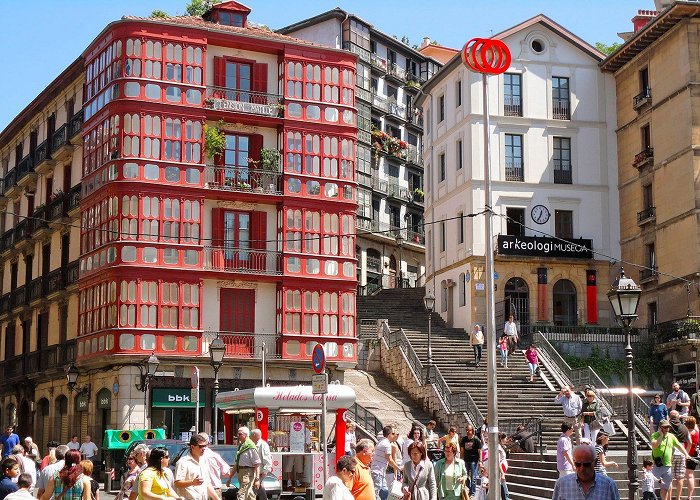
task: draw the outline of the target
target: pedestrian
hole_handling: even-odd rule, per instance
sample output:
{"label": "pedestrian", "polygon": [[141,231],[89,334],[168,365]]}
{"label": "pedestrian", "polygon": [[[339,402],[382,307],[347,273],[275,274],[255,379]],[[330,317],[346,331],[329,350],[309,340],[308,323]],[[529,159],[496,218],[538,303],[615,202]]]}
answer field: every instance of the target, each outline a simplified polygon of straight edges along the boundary
{"label": "pedestrian", "polygon": [[583,406],[581,398],[571,390],[570,386],[563,386],[557,397],[555,397],[555,403],[562,405],[564,416],[564,421],[570,423],[574,430],[572,437],[573,444],[577,445],[580,439],[580,422],[579,417]]}
{"label": "pedestrian", "polygon": [[502,335],[499,341],[499,346],[501,357],[500,363],[501,367],[507,368],[507,364],[509,351],[508,338],[506,335]]}
{"label": "pedestrian", "polygon": [[518,425],[516,428],[516,434],[511,438],[517,445],[516,449],[520,452],[527,453],[535,453],[535,442],[532,433],[527,431],[524,425]]}
{"label": "pedestrian", "polygon": [[411,459],[409,451],[409,448],[412,443],[419,441],[425,446],[426,444],[425,437],[422,426],[418,423],[414,423],[406,438],[403,440],[402,449],[402,465],[407,464]]}
{"label": "pedestrian", "polygon": [[658,500],[658,499],[655,493],[657,479],[654,475],[652,471],[654,465],[652,460],[648,458],[643,458],[643,477],[641,486],[642,488],[642,500]]}
{"label": "pedestrian", "polygon": [[457,432],[457,428],[455,426],[451,426],[448,431],[448,434],[444,435],[440,440],[445,447],[447,443],[451,443],[455,445],[456,453],[457,458],[459,458],[459,447],[460,443],[459,436]]}
{"label": "pedestrian", "polygon": [[357,441],[356,437],[355,432],[356,427],[354,423],[350,422],[346,425],[345,442],[345,449],[344,451],[346,455],[351,456],[353,455],[354,451]]}
{"label": "pedestrian", "polygon": [[673,477],[672,473],[673,455],[675,449],[684,455],[687,460],[691,458],[683,446],[678,440],[676,436],[671,432],[671,423],[667,420],[662,420],[659,424],[659,431],[652,434],[650,438],[652,449],[652,458],[654,462],[653,475],[660,479],[661,500],[671,500],[672,494],[672,483]]}
{"label": "pedestrian", "polygon": [[7,425],[5,433],[0,438],[0,444],[2,444],[2,458],[6,458],[10,456],[12,452],[13,447],[21,443],[18,435],[14,433],[14,429],[12,425]]}
{"label": "pedestrian", "polygon": [[67,445],[69,449],[79,451],[80,449],[81,444],[80,444],[78,435],[73,435]]}
{"label": "pedestrian", "polygon": [[65,461],[65,454],[70,450],[67,445],[59,445],[54,450],[56,461],[55,463],[48,465],[43,469],[41,471],[37,481],[37,498],[41,498],[46,489],[51,478],[64,467]]}
{"label": "pedestrian", "polygon": [[91,500],[91,485],[88,477],[83,474],[83,470],[80,464],[80,454],[78,450],[68,450],[65,455],[63,467],[49,479],[46,489],[40,500],[48,500],[53,497],[62,500]]}
{"label": "pedestrian", "polygon": [[374,456],[370,466],[371,474],[374,484],[374,489],[378,498],[382,500],[386,500],[388,496],[389,488],[387,477],[387,471],[392,470],[395,475],[398,473],[398,465],[393,458],[392,449],[392,445],[396,440],[398,436],[396,429],[391,426],[385,426],[382,431],[383,438],[379,441],[374,449]]}
{"label": "pedestrian", "polygon": [[677,497],[679,500],[685,482],[687,455],[691,440],[689,430],[680,419],[680,413],[676,410],[669,411],[669,421],[672,433],[684,449],[686,457],[678,450],[674,448],[672,460],[672,474],[674,487],[678,492]]}
{"label": "pedestrian", "polygon": [[267,496],[263,486],[264,480],[272,471],[272,456],[270,447],[266,440],[262,439],[262,433],[260,429],[255,429],[251,431],[251,439],[255,444],[261,460],[260,471],[260,486],[258,489],[258,500],[266,500]]}
{"label": "pedestrian", "polygon": [[35,498],[30,491],[31,487],[31,475],[27,473],[23,473],[19,475],[17,483],[18,490],[12,493],[8,494],[5,498],[5,500],[35,500]]}
{"label": "pedestrian", "polygon": [[[249,429],[244,426],[239,428],[237,434],[239,443],[235,459],[235,463],[232,469],[232,474],[238,473],[239,489],[237,496],[237,500],[249,500],[256,497],[255,491],[260,487],[260,475],[259,477],[260,466],[262,462],[258,453],[256,445],[249,437],[250,433]],[[227,484],[230,484],[230,477]],[[206,500],[205,496],[202,500]]]}
{"label": "pedestrian", "polygon": [[[697,457],[698,447],[700,439],[700,432],[698,428],[696,417],[691,415],[686,418],[685,425],[689,432],[690,441],[686,447],[686,449],[691,457]],[[688,493],[687,491],[687,498],[692,499],[693,497],[695,487],[694,478],[694,472],[697,466],[697,461],[693,459],[686,462],[686,476]]]}
{"label": "pedestrian", "polygon": [[437,493],[436,480],[432,464],[427,458],[426,448],[423,442],[418,440],[414,440],[409,447],[410,460],[404,464],[404,471],[402,483],[403,486],[404,498],[408,497],[411,500],[437,500]]}
{"label": "pedestrian", "polygon": [[514,320],[514,315],[510,314],[507,322],[505,323],[503,333],[507,337],[508,349],[508,353],[511,354],[515,351],[519,338],[518,336],[517,325]]}
{"label": "pedestrian", "polygon": [[168,468],[169,453],[166,448],[156,447],[148,455],[146,468],[138,475],[136,491],[138,492],[137,500],[167,500],[168,497],[182,500],[173,489],[168,481],[164,471]]}
{"label": "pedestrian", "polygon": [[351,493],[355,500],[375,500],[375,495],[374,482],[371,473],[370,464],[373,460],[374,452],[374,443],[369,439],[361,439],[357,444],[355,448],[355,470],[350,488]]}
{"label": "pedestrian", "polygon": [[650,435],[658,430],[659,422],[662,420],[666,420],[669,418],[668,409],[662,401],[662,395],[657,393],[654,397],[649,407],[648,413],[649,419]]}
{"label": "pedestrian", "polygon": [[464,462],[457,457],[457,445],[451,442],[446,442],[444,449],[445,457],[434,463],[434,472],[437,488],[437,496],[438,500],[461,500],[462,489],[466,487],[467,472]]}
{"label": "pedestrian", "polygon": [[612,467],[618,468],[619,464],[614,461],[608,461],[606,456],[609,440],[609,436],[605,431],[600,431],[597,436],[595,450],[596,454],[595,465],[594,467],[597,472],[607,475],[607,467],[611,466]]}
{"label": "pedestrian", "polygon": [[[203,459],[204,450],[208,445],[208,440],[199,434],[194,434],[189,441],[189,452],[184,454],[178,461],[174,477],[174,485],[178,495],[183,497],[188,500],[206,500],[210,495],[213,499],[216,495],[211,484],[208,464],[205,458]],[[245,447],[239,445],[237,456],[249,448]],[[248,491],[246,488],[247,484],[241,482],[239,491]],[[152,449],[151,454],[156,451]],[[149,459],[149,467],[151,463]]]}
{"label": "pedestrian", "polygon": [[42,470],[48,465],[52,464],[56,462],[55,449],[59,446],[60,442],[51,440],[47,444],[47,453],[45,457],[41,460],[40,470]]}
{"label": "pedestrian", "polygon": [[597,435],[601,427],[600,423],[597,419],[597,415],[599,411],[599,402],[596,398],[596,394],[591,387],[585,389],[585,400],[582,405],[581,412],[583,423],[583,433],[585,438],[590,440],[591,443],[597,443]]}
{"label": "pedestrian", "polygon": [[678,382],[674,382],[672,385],[672,392],[667,396],[666,405],[669,411],[670,412],[674,410],[678,411],[681,421],[685,420],[689,413],[690,405],[690,399],[687,393],[681,389]]}
{"label": "pedestrian", "polygon": [[[495,457],[499,464],[499,477],[490,481],[492,485],[499,484],[502,500],[508,500],[509,496],[509,493],[506,482],[506,474],[508,467],[507,457],[504,446],[506,445],[507,439],[507,434],[502,432],[498,434],[498,445]],[[490,458],[489,447],[487,442],[485,442],[482,447],[482,463],[484,468],[488,471],[488,461]]]}
{"label": "pedestrian", "polygon": [[83,469],[83,473],[88,479],[90,484],[90,488],[91,496],[92,500],[100,500],[99,489],[99,483],[92,477],[94,465],[92,461],[86,459],[79,462]]}
{"label": "pedestrian", "polygon": [[567,422],[562,422],[561,429],[562,432],[557,443],[557,469],[559,473],[559,477],[563,477],[567,475],[575,473],[575,467],[572,454],[573,446],[571,438],[574,432],[572,423]]}
{"label": "pedestrian", "polygon": [[17,491],[19,486],[12,480],[20,475],[19,463],[12,457],[5,457],[0,464],[0,468],[2,472],[2,477],[0,480],[0,500],[4,500],[8,495]]}
{"label": "pedestrian", "polygon": [[598,473],[594,470],[595,450],[589,445],[579,445],[573,450],[573,455],[576,472],[559,478],[555,484],[552,500],[620,500],[619,492],[613,479]]}
{"label": "pedestrian", "polygon": [[93,462],[97,461],[97,457],[99,449],[95,443],[91,441],[91,435],[86,435],[83,440],[83,442],[80,446],[79,450],[81,454],[84,458]]}
{"label": "pedestrian", "polygon": [[460,442],[461,456],[464,461],[467,472],[467,486],[472,497],[475,495],[477,482],[479,476],[478,472],[481,464],[481,455],[482,443],[480,439],[476,437],[474,428],[471,424],[467,424],[465,431],[465,435]]}
{"label": "pedestrian", "polygon": [[[144,443],[140,443],[133,449],[132,454],[139,470],[139,473],[143,471],[149,466],[147,461],[150,451],[149,447]],[[166,467],[162,470],[170,486],[174,488],[174,479],[172,471],[169,467]],[[136,488],[132,487],[128,497],[129,500],[137,500],[139,493],[138,484]]]}
{"label": "pedestrian", "polygon": [[36,462],[32,459],[26,456],[26,451],[23,445],[17,444],[13,449],[11,456],[15,458],[18,462],[20,466],[20,473],[28,473],[32,478],[32,487],[36,486]]}
{"label": "pedestrian", "polygon": [[428,456],[432,462],[440,458],[435,455],[439,453],[439,439],[440,437],[438,433],[435,429],[437,423],[433,420],[430,420],[426,425],[425,437],[426,439],[426,447]]}
{"label": "pedestrian", "polygon": [[27,436],[24,440],[24,444],[26,455],[34,460],[38,469],[40,465],[42,460],[38,447],[31,437]]}
{"label": "pedestrian", "polygon": [[538,372],[538,353],[536,348],[532,343],[525,352],[525,356],[527,360],[530,373],[530,382],[533,382],[535,374]]}
{"label": "pedestrian", "polygon": [[128,499],[136,483],[137,478],[141,470],[138,463],[137,464],[133,451],[127,458],[126,462],[127,470],[124,475],[119,493],[116,496],[116,500],[124,500]]}
{"label": "pedestrian", "polygon": [[482,424],[475,432],[476,437],[477,437],[481,440],[482,444],[487,442],[488,438],[488,425],[487,418],[484,418]]}
{"label": "pedestrian", "polygon": [[475,362],[475,366],[479,368],[482,357],[483,348],[484,340],[484,336],[480,325],[475,324],[471,333],[470,334],[469,343],[473,350],[474,354]]}
{"label": "pedestrian", "polygon": [[690,415],[694,416],[696,419],[696,424],[700,418],[700,391],[696,391],[691,397],[691,403],[689,411]]}
{"label": "pedestrian", "polygon": [[336,475],[329,477],[324,486],[323,493],[323,500],[354,500],[353,496],[347,485],[352,484],[355,471],[355,461],[350,455],[345,455],[340,457],[336,464]]}

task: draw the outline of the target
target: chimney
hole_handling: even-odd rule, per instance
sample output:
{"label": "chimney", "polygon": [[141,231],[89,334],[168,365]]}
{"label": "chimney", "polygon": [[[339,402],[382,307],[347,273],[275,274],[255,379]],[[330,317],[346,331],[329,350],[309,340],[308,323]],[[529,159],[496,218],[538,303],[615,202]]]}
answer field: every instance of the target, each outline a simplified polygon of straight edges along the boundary
{"label": "chimney", "polygon": [[639,31],[645,27],[649,22],[651,22],[658,13],[657,11],[649,10],[639,10],[636,16],[632,18],[633,27],[635,33]]}
{"label": "chimney", "polygon": [[422,43],[421,48],[424,48],[430,45],[431,41],[429,37],[425,36],[427,37],[424,37]]}

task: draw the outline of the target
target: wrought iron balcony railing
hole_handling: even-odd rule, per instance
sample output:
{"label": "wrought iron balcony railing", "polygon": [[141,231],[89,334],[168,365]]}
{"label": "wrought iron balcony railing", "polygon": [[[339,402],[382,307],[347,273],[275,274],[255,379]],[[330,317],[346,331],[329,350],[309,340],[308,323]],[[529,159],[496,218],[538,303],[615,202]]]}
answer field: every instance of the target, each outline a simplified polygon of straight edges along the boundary
{"label": "wrought iron balcony railing", "polygon": [[226,246],[220,247],[206,246],[204,249],[204,269],[206,270],[233,273],[267,275],[282,275],[282,256],[281,252],[274,250],[263,250],[247,248],[230,247]]}
{"label": "wrought iron balcony railing", "polygon": [[278,195],[282,193],[282,173],[275,171],[271,171],[248,167],[221,166],[211,165],[207,165],[205,169],[205,186],[210,189],[226,191],[247,192],[254,192],[262,194],[269,194]]}
{"label": "wrought iron balcony railing", "polygon": [[279,117],[283,116],[284,105],[282,103],[282,96],[277,94],[258,92],[244,89],[240,89],[212,86],[207,86],[206,96],[204,100],[204,107],[210,109],[236,113],[257,115],[275,117]]}
{"label": "wrought iron balcony railing", "polygon": [[637,110],[647,104],[650,104],[652,100],[651,88],[647,86],[644,90],[638,94],[633,98],[633,109]]}

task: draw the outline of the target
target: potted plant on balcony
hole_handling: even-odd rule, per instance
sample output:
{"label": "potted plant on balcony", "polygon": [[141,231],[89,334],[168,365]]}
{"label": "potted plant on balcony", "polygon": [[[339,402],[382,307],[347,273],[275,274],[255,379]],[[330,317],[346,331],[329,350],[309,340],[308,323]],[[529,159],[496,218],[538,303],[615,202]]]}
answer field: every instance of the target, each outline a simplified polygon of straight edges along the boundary
{"label": "potted plant on balcony", "polygon": [[678,325],[678,332],[681,338],[685,337],[689,339],[693,339],[697,338],[700,331],[700,323],[697,319],[688,318]]}
{"label": "potted plant on balcony", "polygon": [[412,89],[418,90],[421,88],[421,84],[417,81],[411,79],[406,82],[406,87]]}
{"label": "potted plant on balcony", "polygon": [[414,199],[414,200],[418,202],[422,202],[424,199],[424,194],[425,194],[423,190],[419,188],[415,188],[413,193]]}
{"label": "potted plant on balcony", "polygon": [[222,155],[224,151],[226,142],[225,135],[222,130],[223,126],[223,121],[219,121],[217,126],[213,126],[205,125],[204,132],[205,130],[205,152],[207,156],[213,160]]}

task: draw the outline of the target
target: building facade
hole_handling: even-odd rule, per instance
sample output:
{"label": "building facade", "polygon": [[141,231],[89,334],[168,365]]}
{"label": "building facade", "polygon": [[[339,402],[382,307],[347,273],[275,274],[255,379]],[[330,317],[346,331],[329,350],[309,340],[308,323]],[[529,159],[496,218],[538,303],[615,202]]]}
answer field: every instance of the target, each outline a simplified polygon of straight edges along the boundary
{"label": "building facade", "polygon": [[[262,384],[262,348],[267,358],[266,382],[286,384],[310,380],[312,347],[321,341],[334,377],[356,361],[355,309],[356,283],[355,237],[356,177],[355,55],[281,35],[248,23],[249,8],[235,2],[224,2],[201,17],[123,18],[107,26],[74,64],[16,118],[0,136],[0,155],[4,175],[3,294],[0,300],[3,381],[0,390],[3,423],[16,423],[42,445],[49,439],[67,440],[69,433],[100,435],[105,428],[167,427],[169,436],[179,436],[195,423],[190,381],[193,365],[201,369],[201,429],[211,429],[213,373],[207,345],[218,336],[227,346],[220,374],[222,390]],[[154,353],[160,362],[154,378],[146,377],[146,359]],[[65,371],[73,363],[79,374],[75,387],[68,391]],[[218,415],[220,433],[233,431],[222,415]]]}
{"label": "building facade", "polygon": [[337,8],[283,28],[278,32],[352,52],[358,56],[356,87],[358,122],[357,173],[358,186],[357,229],[358,284],[360,293],[372,293],[381,288],[423,285],[425,270],[423,215],[424,194],[422,148],[423,119],[415,103],[423,85],[442,64],[380,31],[371,24],[352,14]]}
{"label": "building facade", "polygon": [[[533,325],[609,325],[611,321],[606,293],[614,274],[609,261],[619,258],[614,120],[614,81],[597,68],[604,55],[542,14],[495,36],[508,46],[514,59],[504,75],[488,76],[492,183],[497,321],[513,313],[524,337]],[[427,174],[426,211],[427,287],[435,291],[436,309],[450,325],[470,329],[472,324],[485,322],[486,312],[484,167],[482,76],[468,70],[458,54],[427,83],[420,101],[426,119],[424,160]]]}
{"label": "building facade", "polygon": [[614,53],[603,62],[602,69],[615,77],[617,92],[617,139],[621,216],[620,224],[622,259],[637,264],[631,275],[642,288],[637,326],[648,326],[655,332],[659,349],[667,351],[673,363],[690,362],[691,358],[687,343],[689,333],[695,334],[700,307],[699,281],[700,257],[695,249],[699,243],[697,199],[700,192],[697,182],[697,172],[700,165],[695,153],[700,127],[700,102],[695,90],[695,83],[700,75],[698,62],[700,22],[697,18],[700,8],[696,2],[676,2],[659,12],[652,12],[645,25],[635,24],[636,32]]}

